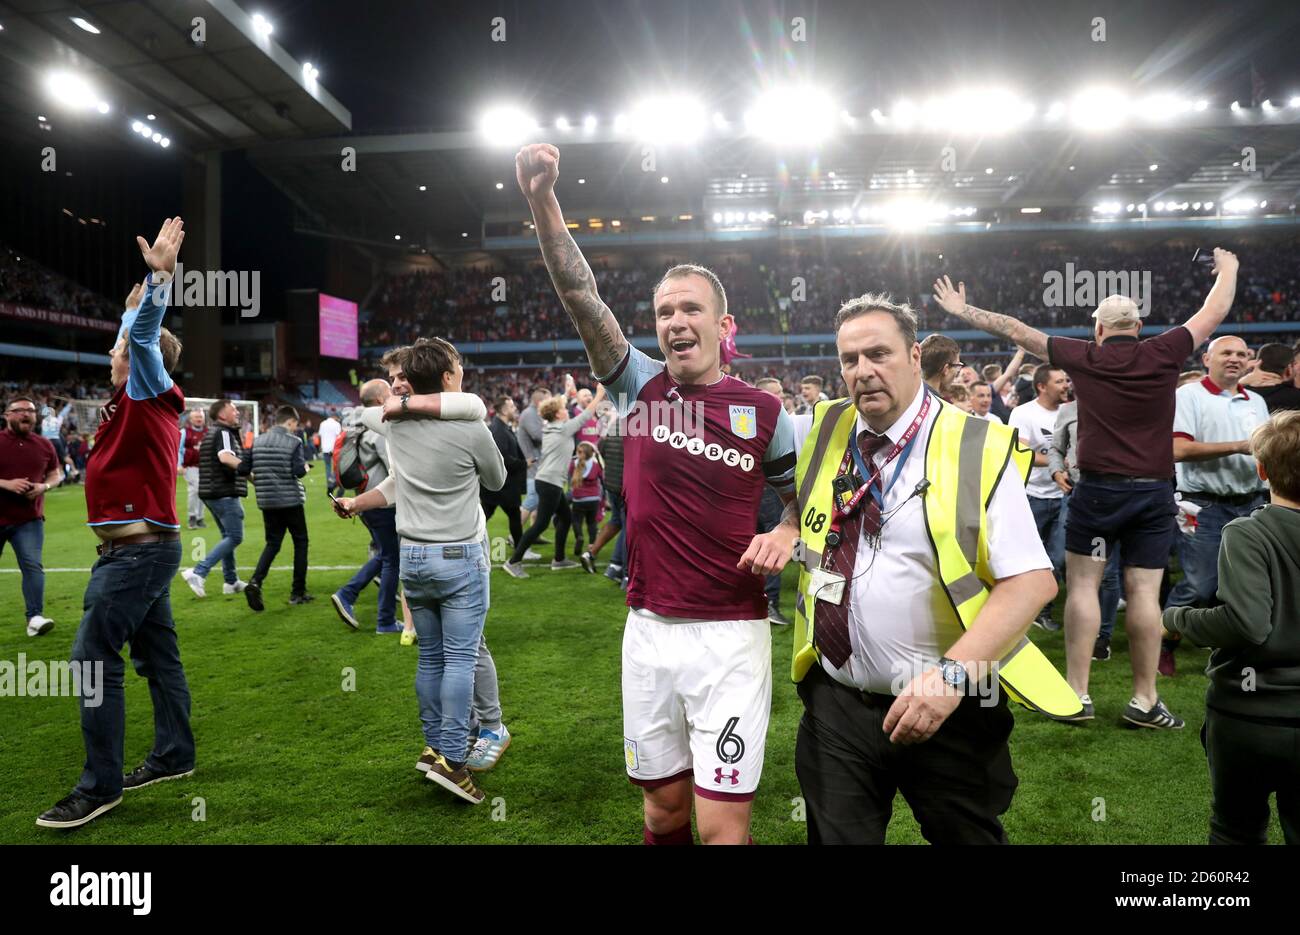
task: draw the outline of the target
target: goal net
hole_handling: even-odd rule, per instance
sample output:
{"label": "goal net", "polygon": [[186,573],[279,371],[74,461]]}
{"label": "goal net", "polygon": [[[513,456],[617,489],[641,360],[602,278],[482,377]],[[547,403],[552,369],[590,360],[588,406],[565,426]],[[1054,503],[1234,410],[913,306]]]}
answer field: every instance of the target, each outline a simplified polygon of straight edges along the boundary
{"label": "goal net", "polygon": [[[100,421],[102,409],[110,401],[106,399],[88,399],[86,400],[71,400],[79,432],[93,434],[97,428]],[[239,414],[239,425],[242,435],[250,431],[255,436],[260,434],[260,410],[258,402],[249,400],[231,400]],[[178,422],[186,420],[190,411],[198,408],[206,414],[209,408],[217,399],[191,396],[186,398],[186,407]]]}

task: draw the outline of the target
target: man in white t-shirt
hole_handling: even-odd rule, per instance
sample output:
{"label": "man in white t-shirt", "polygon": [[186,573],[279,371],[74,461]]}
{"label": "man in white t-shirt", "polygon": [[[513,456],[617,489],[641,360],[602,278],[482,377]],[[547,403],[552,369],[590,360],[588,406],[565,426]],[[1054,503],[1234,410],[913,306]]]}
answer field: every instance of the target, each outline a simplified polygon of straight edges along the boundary
{"label": "man in white t-shirt", "polygon": [[[1034,451],[1034,467],[1025,488],[1039,533],[1059,582],[1063,573],[1065,545],[1065,499],[1062,491],[1052,478],[1049,463],[1049,455],[1058,408],[1068,397],[1069,379],[1064,371],[1044,363],[1035,370],[1032,381],[1037,397],[1016,407],[1011,414],[1009,425],[1018,430],[1021,444]],[[1046,630],[1059,630],[1061,626],[1053,621],[1049,604],[1033,623]]]}
{"label": "man in white t-shirt", "polygon": [[971,405],[972,409],[971,414],[984,420],[1003,424],[1002,419],[991,411],[993,396],[992,386],[986,381],[977,381],[969,387]]}
{"label": "man in white t-shirt", "polygon": [[337,479],[334,475],[332,457],[336,441],[342,430],[340,422],[336,419],[331,411],[327,417],[320,424],[318,430],[321,454],[325,461],[327,484],[328,493],[334,493],[337,485]]}

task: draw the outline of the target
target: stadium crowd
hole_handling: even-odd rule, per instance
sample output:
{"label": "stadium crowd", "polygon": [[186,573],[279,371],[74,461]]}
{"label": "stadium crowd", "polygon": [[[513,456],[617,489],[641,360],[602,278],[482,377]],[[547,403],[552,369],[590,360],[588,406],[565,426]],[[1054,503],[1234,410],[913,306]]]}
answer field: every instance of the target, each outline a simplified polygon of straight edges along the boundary
{"label": "stadium crowd", "polygon": [[84,288],[7,247],[0,246],[0,301],[81,315],[88,318],[113,319],[120,314],[120,306],[91,290]]}
{"label": "stadium crowd", "polygon": [[[826,333],[832,330],[835,309],[846,297],[880,289],[913,306],[922,331],[954,329],[962,324],[935,304],[927,288],[936,269],[961,279],[978,277],[990,303],[1036,328],[1086,325],[1090,308],[1103,297],[1098,294],[1088,308],[1044,304],[1044,274],[1054,270],[1064,275],[1068,262],[1076,272],[1125,271],[1149,272],[1152,303],[1148,326],[1174,323],[1185,310],[1196,305],[1208,284],[1208,271],[1192,264],[1190,248],[1166,244],[1116,245],[1088,244],[1005,248],[961,243],[942,252],[868,253],[843,259],[785,252],[774,260],[747,263],[725,259],[712,267],[727,287],[729,307],[744,335]],[[557,302],[545,268],[535,263],[497,270],[421,271],[391,275],[383,284],[362,327],[361,346],[380,352],[418,329],[446,335],[454,342],[571,340],[571,323]],[[1251,250],[1253,265],[1241,282],[1233,315],[1243,322],[1300,322],[1300,274],[1295,269],[1296,241],[1268,241]],[[598,264],[592,267],[601,296],[630,337],[654,333],[649,295],[661,267],[603,268]]]}

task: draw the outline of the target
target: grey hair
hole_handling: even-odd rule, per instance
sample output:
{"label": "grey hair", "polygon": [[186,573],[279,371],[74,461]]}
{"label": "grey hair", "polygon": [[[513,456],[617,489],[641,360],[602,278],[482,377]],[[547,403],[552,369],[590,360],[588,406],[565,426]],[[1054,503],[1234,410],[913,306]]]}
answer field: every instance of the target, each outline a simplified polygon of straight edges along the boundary
{"label": "grey hair", "polygon": [[905,341],[905,346],[910,349],[916,342],[917,337],[918,321],[916,314],[908,303],[895,303],[889,293],[867,293],[845,302],[838,311],[835,321],[836,335],[843,324],[860,316],[873,312],[885,312],[892,316]]}
{"label": "grey hair", "polygon": [[696,264],[678,264],[667,270],[654,289],[655,295],[668,279],[678,278],[690,275],[697,275],[709,282],[719,306],[719,317],[727,314],[727,300],[725,290],[716,274],[704,266]]}

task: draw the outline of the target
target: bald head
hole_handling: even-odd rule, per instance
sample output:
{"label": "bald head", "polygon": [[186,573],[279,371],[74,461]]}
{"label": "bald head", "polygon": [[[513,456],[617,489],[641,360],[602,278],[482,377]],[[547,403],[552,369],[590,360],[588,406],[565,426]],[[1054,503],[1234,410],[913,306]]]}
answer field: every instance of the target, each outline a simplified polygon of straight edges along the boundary
{"label": "bald head", "polygon": [[1210,380],[1222,389],[1234,390],[1238,382],[1246,372],[1250,357],[1250,351],[1245,341],[1238,336],[1224,335],[1211,342],[1202,358],[1202,362],[1206,366]]}
{"label": "bald head", "polygon": [[388,382],[382,379],[373,379],[363,384],[360,389],[360,396],[362,404],[368,407],[382,405],[392,393],[391,388]]}

